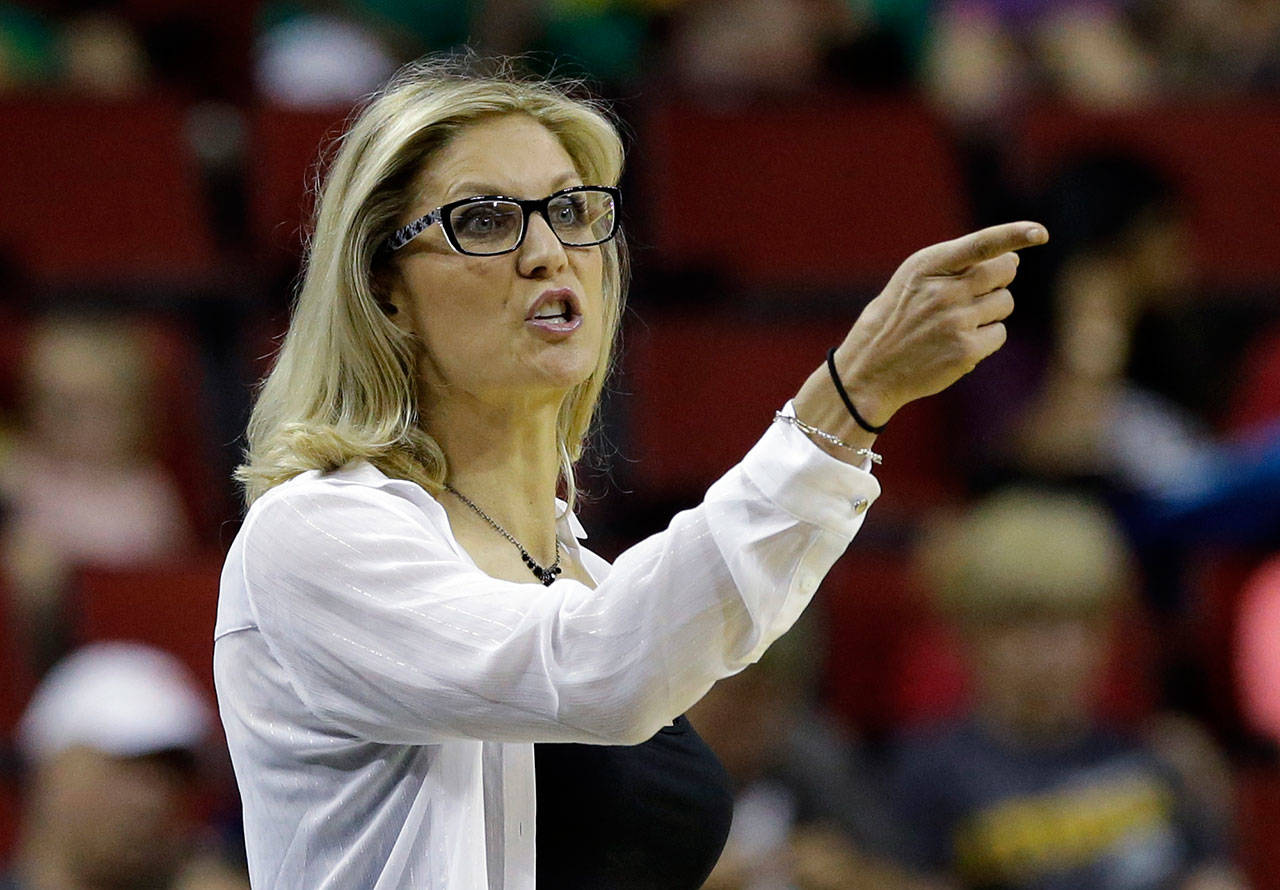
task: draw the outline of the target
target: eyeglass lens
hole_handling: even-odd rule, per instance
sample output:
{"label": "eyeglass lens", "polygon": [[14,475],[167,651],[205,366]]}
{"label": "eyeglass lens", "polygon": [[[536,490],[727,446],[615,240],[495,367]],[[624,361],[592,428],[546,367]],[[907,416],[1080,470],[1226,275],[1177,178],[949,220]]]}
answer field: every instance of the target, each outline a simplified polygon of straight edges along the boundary
{"label": "eyeglass lens", "polygon": [[[449,223],[458,246],[465,252],[484,255],[500,253],[514,249],[520,240],[525,215],[519,203],[501,200],[478,200],[458,206],[450,212]],[[584,190],[555,196],[547,205],[547,221],[562,243],[568,246],[585,246],[600,243],[612,236],[615,226],[615,210],[612,196],[605,191]]]}

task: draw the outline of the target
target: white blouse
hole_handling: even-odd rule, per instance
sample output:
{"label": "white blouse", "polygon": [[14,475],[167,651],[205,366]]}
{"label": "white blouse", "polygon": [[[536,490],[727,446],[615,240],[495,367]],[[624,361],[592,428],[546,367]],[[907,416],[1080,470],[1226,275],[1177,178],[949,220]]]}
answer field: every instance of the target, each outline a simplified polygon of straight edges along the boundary
{"label": "white blouse", "polygon": [[495,579],[481,572],[453,537],[444,508],[416,484],[387,477],[365,462],[331,473],[307,472],[269,491],[253,504],[225,562],[215,636],[214,672],[221,714],[242,799],[250,877],[254,890],[532,890],[535,881],[534,742],[640,744],[700,699],[714,682],[747,666],[792,625],[859,527],[880,486],[869,472],[829,457],[791,425],[774,423],[743,460],[710,488],[702,505],[676,515],[669,528],[624,552],[612,566],[577,543],[585,535],[571,514],[559,521],[560,538],[599,584],[594,589],[567,578],[546,586]]}

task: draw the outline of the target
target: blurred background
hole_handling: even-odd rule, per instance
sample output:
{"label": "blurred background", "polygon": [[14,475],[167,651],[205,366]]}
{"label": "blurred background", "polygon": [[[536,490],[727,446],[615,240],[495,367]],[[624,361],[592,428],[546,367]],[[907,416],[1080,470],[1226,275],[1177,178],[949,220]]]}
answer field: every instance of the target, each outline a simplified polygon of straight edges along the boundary
{"label": "blurred background", "polygon": [[901,411],[881,438],[883,497],[804,622],[756,666],[717,687],[690,716],[723,759],[739,791],[733,835],[709,887],[760,890],[842,888],[1280,888],[1280,366],[1280,2],[1261,0],[44,0],[0,3],[0,888],[245,888],[236,788],[212,709],[211,639],[221,559],[242,514],[231,480],[255,382],[269,369],[299,271],[315,183],[351,109],[407,59],[466,46],[522,56],[529,71],[582,78],[621,116],[630,153],[622,209],[636,269],[620,362],[582,478],[592,546],[608,558],[664,525],[740,457],[901,261],[915,249],[987,224],[1028,217],[1047,223],[1054,242],[1023,257],[1007,347],[946,393]]}

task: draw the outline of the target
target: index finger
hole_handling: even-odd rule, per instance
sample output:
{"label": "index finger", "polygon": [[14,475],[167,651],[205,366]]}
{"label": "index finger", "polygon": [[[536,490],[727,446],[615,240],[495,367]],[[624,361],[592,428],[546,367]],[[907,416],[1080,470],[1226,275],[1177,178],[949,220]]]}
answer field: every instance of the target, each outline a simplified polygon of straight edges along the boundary
{"label": "index finger", "polygon": [[1045,243],[1048,239],[1047,230],[1038,223],[1023,221],[988,227],[961,237],[934,245],[922,251],[926,274],[952,274],[961,272],[975,264],[1001,255],[1008,252]]}

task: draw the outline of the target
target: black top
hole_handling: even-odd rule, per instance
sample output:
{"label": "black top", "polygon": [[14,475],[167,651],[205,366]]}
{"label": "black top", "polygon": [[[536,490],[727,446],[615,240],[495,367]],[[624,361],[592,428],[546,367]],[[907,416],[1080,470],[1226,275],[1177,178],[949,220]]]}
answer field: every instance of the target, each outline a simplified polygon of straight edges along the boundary
{"label": "black top", "polygon": [[536,850],[537,886],[562,890],[697,890],[711,872],[724,846],[731,822],[733,800],[727,775],[709,747],[682,715],[646,742],[635,746],[603,746],[572,744],[535,744],[537,807]]}

